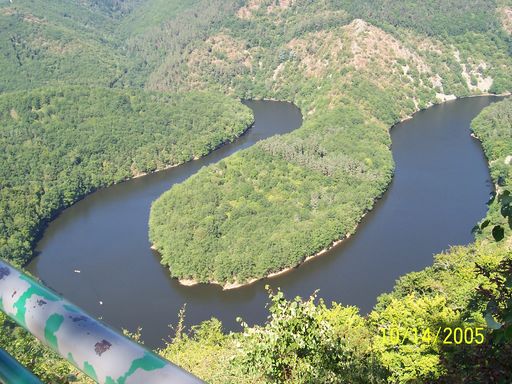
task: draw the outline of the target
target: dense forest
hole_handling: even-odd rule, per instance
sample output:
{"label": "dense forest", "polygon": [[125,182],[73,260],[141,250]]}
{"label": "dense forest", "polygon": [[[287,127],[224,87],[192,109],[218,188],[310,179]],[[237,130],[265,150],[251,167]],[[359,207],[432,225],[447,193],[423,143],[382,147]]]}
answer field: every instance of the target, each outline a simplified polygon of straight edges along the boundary
{"label": "dense forest", "polygon": [[170,95],[133,90],[126,91],[97,88],[70,87],[41,89],[28,92],[0,94],[0,147],[0,196],[0,256],[21,265],[31,256],[34,242],[44,226],[58,212],[94,190],[146,173],[188,161],[207,154],[224,142],[232,140],[244,132],[253,120],[249,109],[229,98],[205,93],[195,93]]}
{"label": "dense forest", "polygon": [[113,30],[109,16],[96,7],[85,2],[53,1],[49,2],[37,0],[31,1],[0,2],[0,63],[2,70],[0,77],[0,92],[4,92],[50,85],[65,84],[97,85],[107,87],[124,73],[125,67],[123,55],[116,47],[116,41],[112,38]]}
{"label": "dense forest", "polygon": [[[31,258],[36,238],[53,215],[95,189],[202,155],[241,134],[253,120],[251,114],[235,98],[268,98],[292,101],[302,109],[305,124],[292,134],[271,138],[203,170],[156,201],[151,211],[150,236],[173,276],[201,281],[242,282],[290,267],[351,233],[360,219],[387,188],[393,173],[389,128],[421,108],[455,97],[512,91],[511,0],[440,1],[268,0],[50,0],[0,0],[0,159],[0,255],[19,264]],[[242,322],[243,333],[224,334],[220,322],[214,319],[185,332],[180,323],[171,342],[160,353],[211,383],[508,382],[510,378],[510,223],[511,101],[489,106],[475,121],[472,128],[482,142],[498,189],[487,216],[475,229],[476,244],[455,248],[435,257],[432,267],[402,277],[392,292],[381,296],[375,310],[364,318],[356,308],[324,303],[315,298],[286,300],[281,292],[271,292],[268,323],[251,328]],[[0,345],[46,382],[89,382],[1,314]],[[396,343],[382,335],[394,327],[402,336],[407,329],[471,328],[474,336],[483,327],[484,341],[463,346],[437,343],[424,331],[419,344],[412,334]]]}
{"label": "dense forest", "polygon": [[[308,121],[300,131],[301,135],[277,137],[203,170],[165,195],[153,205],[150,221],[150,239],[163,255],[163,262],[169,264],[173,276],[201,281],[233,282],[233,278],[241,282],[300,263],[305,257],[319,251],[339,236],[353,231],[361,215],[372,206],[374,197],[382,194],[391,178],[392,170],[388,133],[383,125],[371,126],[357,109],[346,108],[323,116],[321,121]],[[342,129],[333,129],[340,124]]]}

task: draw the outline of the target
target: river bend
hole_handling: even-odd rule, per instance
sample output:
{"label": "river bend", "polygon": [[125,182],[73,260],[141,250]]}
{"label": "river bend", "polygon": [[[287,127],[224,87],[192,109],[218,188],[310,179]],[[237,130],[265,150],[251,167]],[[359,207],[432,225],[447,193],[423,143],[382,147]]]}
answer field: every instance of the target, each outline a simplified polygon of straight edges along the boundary
{"label": "river bend", "polygon": [[222,291],[220,287],[205,285],[185,287],[169,277],[167,269],[160,265],[158,256],[150,250],[148,238],[148,220],[151,203],[174,184],[183,181],[203,167],[275,134],[287,133],[299,127],[302,119],[299,110],[291,104],[271,101],[253,101],[246,103],[255,113],[255,125],[242,137],[201,159],[171,169],[116,185],[94,193],[66,210],[50,224],[36,250],[38,255],[28,266],[29,270],[66,298],[114,327],[134,330],[141,325],[143,338],[149,347],[161,346],[164,338],[171,333],[168,324],[176,324],[178,311],[186,303],[186,323],[191,325],[214,316],[222,320],[227,330],[240,330],[235,318],[240,315],[250,324],[263,322],[267,316],[265,284],[279,287],[289,296],[307,296],[317,289],[326,302],[335,301],[358,306],[369,312],[380,293],[391,290],[396,279],[407,272],[419,270],[432,263],[432,255],[454,245],[472,243],[471,227],[486,213],[486,202],[492,187],[486,162],[479,143],[469,136],[470,121],[486,106],[499,99],[494,97],[479,97],[453,101],[419,112],[412,119],[397,125],[391,131],[396,172],[390,188],[371,213],[364,218],[355,235],[327,253],[283,275],[232,291]]}

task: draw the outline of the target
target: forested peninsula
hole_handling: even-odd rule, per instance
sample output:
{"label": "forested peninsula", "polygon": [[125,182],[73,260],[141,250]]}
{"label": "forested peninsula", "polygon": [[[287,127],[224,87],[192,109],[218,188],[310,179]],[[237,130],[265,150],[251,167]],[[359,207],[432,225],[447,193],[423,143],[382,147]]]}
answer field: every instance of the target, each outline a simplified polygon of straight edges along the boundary
{"label": "forested peninsula", "polygon": [[[494,92],[508,92],[512,87],[510,73],[509,36],[500,26],[494,6],[484,2],[466,3],[454,2],[446,9],[440,4],[432,4],[423,9],[405,6],[403,10],[392,4],[377,6],[361,3],[314,2],[280,3],[274,6],[258,1],[258,5],[243,7],[219,29],[202,42],[194,44],[175,65],[172,57],[151,75],[148,85],[158,89],[202,89],[212,89],[244,97],[290,100],[302,109],[304,125],[291,134],[270,138],[201,171],[180,185],[175,186],[153,204],[150,220],[150,239],[173,275],[185,283],[218,283],[228,289],[292,268],[353,233],[359,221],[385,191],[391,180],[393,171],[389,132],[392,125],[433,104],[458,97]],[[404,9],[408,17],[398,16]],[[428,13],[430,22],[421,18]]]}

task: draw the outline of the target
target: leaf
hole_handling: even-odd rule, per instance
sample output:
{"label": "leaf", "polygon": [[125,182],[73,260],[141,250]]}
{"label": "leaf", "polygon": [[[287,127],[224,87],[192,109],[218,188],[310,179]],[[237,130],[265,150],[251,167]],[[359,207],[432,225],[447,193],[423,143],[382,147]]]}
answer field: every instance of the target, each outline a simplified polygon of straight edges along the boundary
{"label": "leaf", "polygon": [[501,329],[502,325],[495,320],[491,313],[486,313],[485,316],[485,318],[488,328],[495,330],[497,330]]}
{"label": "leaf", "polygon": [[510,191],[506,190],[505,189],[498,197],[498,202],[499,202],[503,205],[507,205],[511,203],[512,203],[512,197]]}
{"label": "leaf", "polygon": [[496,242],[503,240],[504,236],[504,228],[499,225],[497,226],[495,226],[492,231],[492,234]]}
{"label": "leaf", "polygon": [[509,204],[502,206],[500,212],[501,210],[501,215],[504,217],[510,217],[512,214],[512,206]]}
{"label": "leaf", "polygon": [[486,228],[490,223],[490,220],[486,220],[480,225],[480,229],[482,229],[482,230]]}

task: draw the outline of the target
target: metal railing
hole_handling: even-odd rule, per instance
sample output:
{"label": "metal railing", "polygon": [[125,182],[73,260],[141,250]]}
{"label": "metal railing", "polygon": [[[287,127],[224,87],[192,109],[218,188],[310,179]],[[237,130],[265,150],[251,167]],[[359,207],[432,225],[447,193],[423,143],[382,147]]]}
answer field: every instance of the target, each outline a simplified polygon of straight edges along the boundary
{"label": "metal railing", "polygon": [[90,377],[100,384],[131,383],[158,384],[197,384],[203,382],[196,377],[108,327],[92,317],[54,292],[0,259],[0,309],[18,324]]}
{"label": "metal railing", "polygon": [[43,384],[39,379],[26,369],[16,360],[4,350],[0,349],[0,382],[7,384]]}

